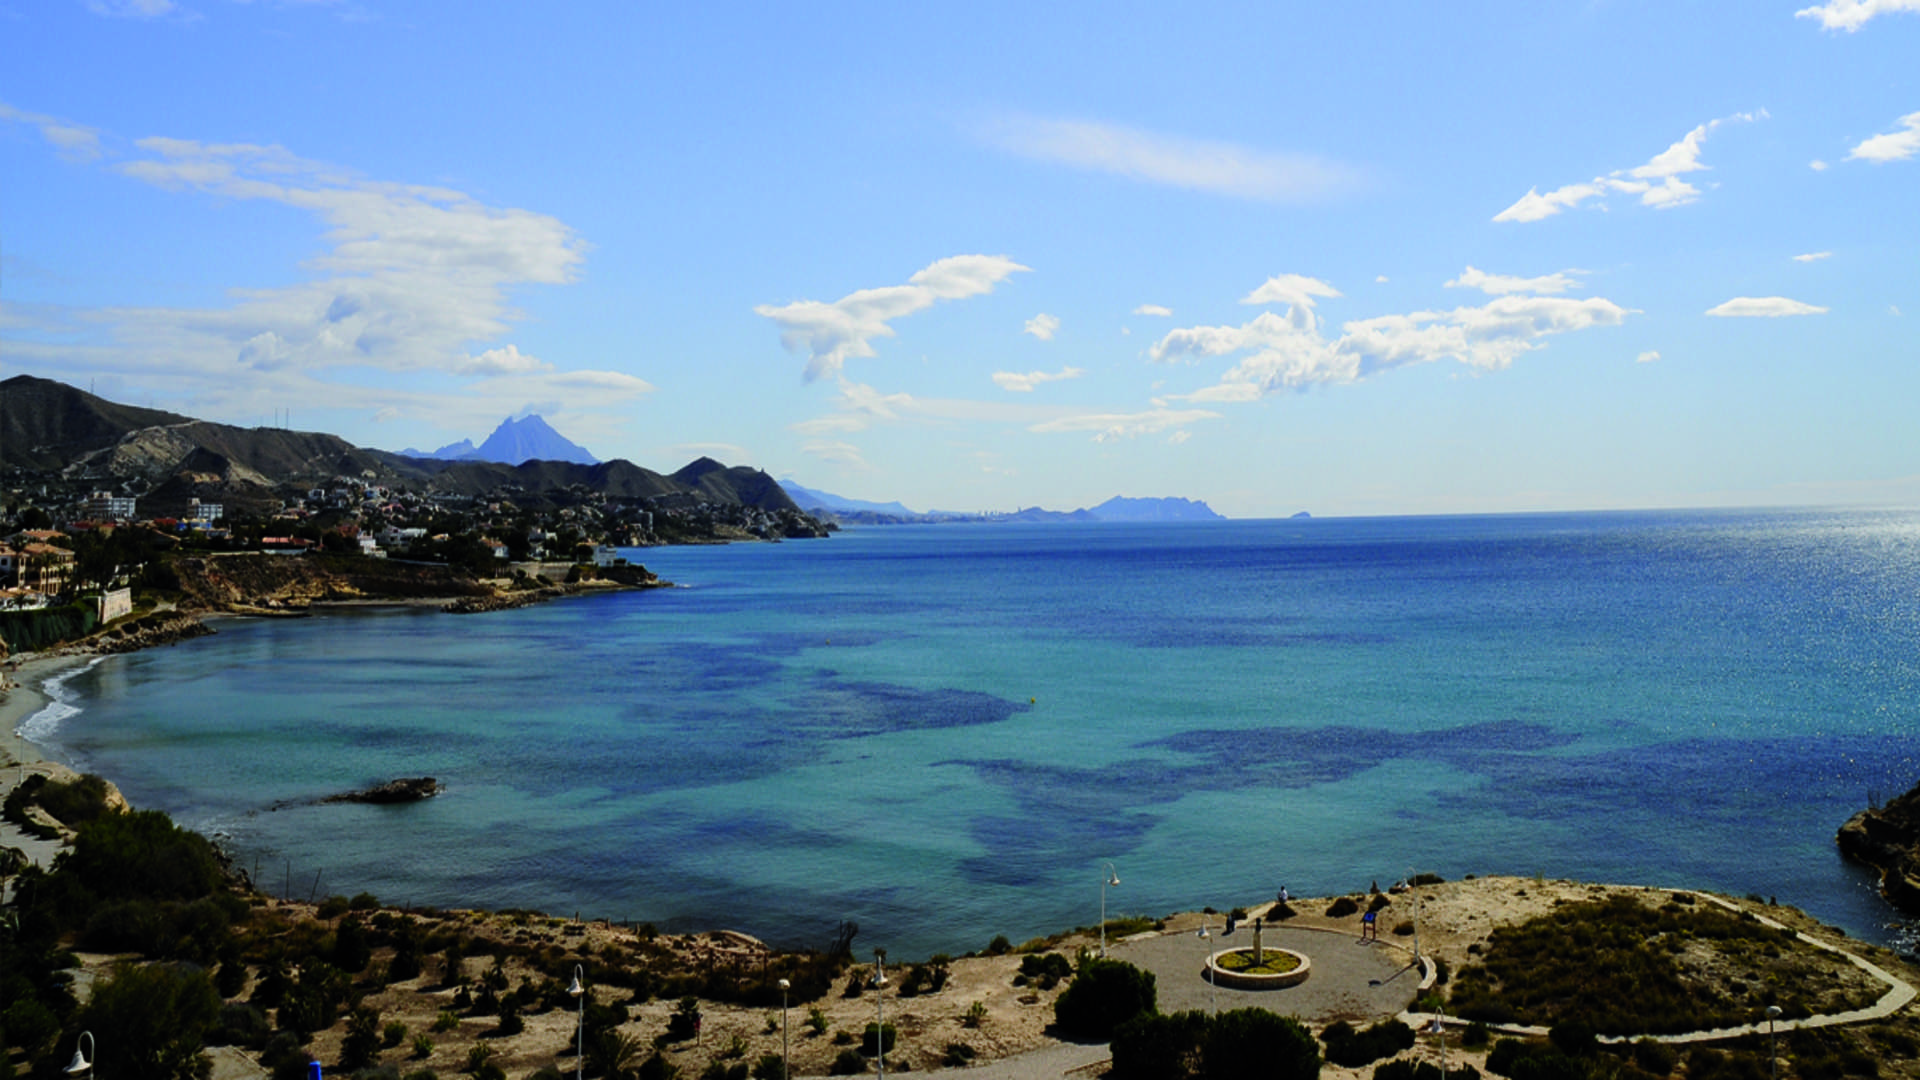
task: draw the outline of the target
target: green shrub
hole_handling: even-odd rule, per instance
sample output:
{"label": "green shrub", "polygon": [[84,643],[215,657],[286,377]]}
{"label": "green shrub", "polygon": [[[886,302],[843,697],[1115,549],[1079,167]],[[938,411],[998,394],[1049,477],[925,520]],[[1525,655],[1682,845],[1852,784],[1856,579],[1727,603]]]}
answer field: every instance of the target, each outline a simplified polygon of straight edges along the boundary
{"label": "green shrub", "polygon": [[829,1027],[829,1023],[823,1011],[817,1007],[809,1008],[805,1022],[805,1026],[810,1029],[815,1036],[823,1035]]}
{"label": "green shrub", "polygon": [[1012,950],[1012,944],[1006,936],[1004,934],[995,936],[985,949],[984,955],[991,957],[1004,955]]}
{"label": "green shrub", "polygon": [[225,878],[211,843],[199,834],[177,827],[163,812],[141,811],[130,813],[104,815],[80,827],[72,847],[62,858],[55,875],[70,880],[100,900],[193,900],[209,895],[221,887]]}
{"label": "green shrub", "polygon": [[1321,1040],[1326,1045],[1326,1058],[1331,1063],[1350,1068],[1357,1068],[1394,1055],[1413,1046],[1416,1040],[1415,1033],[1408,1025],[1396,1019],[1381,1022],[1359,1032],[1345,1021],[1336,1022],[1322,1031]]}
{"label": "green shrub", "polygon": [[829,1069],[829,1075],[855,1075],[864,1073],[868,1070],[867,1059],[856,1050],[847,1049],[841,1051],[834,1059]]}
{"label": "green shrub", "polygon": [[780,1055],[768,1053],[761,1056],[754,1065],[751,1072],[752,1080],[784,1080],[788,1075],[784,1059]]}
{"label": "green shrub", "polygon": [[869,1057],[876,1057],[883,1053],[893,1051],[896,1039],[896,1031],[893,1024],[867,1023],[861,1041],[860,1052]]}
{"label": "green shrub", "polygon": [[1072,1037],[1103,1040],[1111,1038],[1115,1028],[1136,1016],[1155,1012],[1157,996],[1154,975],[1123,961],[1107,959],[1088,959],[1055,1004],[1055,1018],[1061,1029]]}
{"label": "green shrub", "polygon": [[340,1068],[350,1071],[359,1069],[377,1062],[381,1047],[380,1014],[372,1007],[362,1006],[354,1009],[349,1016],[340,1055]]}
{"label": "green shrub", "polygon": [[1209,1078],[1233,1078],[1258,1076],[1275,1080],[1316,1080],[1321,1066],[1318,1046],[1311,1034],[1296,1020],[1256,1008],[1240,1008],[1214,1016],[1207,1025],[1200,1051],[1204,1075]]}
{"label": "green shrub", "polygon": [[1206,1014],[1196,1011],[1184,1011],[1169,1015],[1141,1014],[1119,1025],[1114,1031],[1111,1042],[1112,1068],[1110,1074],[1111,1080],[1186,1080],[1198,1070],[1201,1045],[1205,1039],[1208,1021]]}
{"label": "green shrub", "polygon": [[161,963],[138,967],[123,963],[95,984],[90,1002],[79,1017],[79,1025],[99,1039],[95,1073],[111,1077],[136,1077],[142,1080],[196,1080],[209,1065],[201,1050],[220,1017],[222,1003],[205,971]]}
{"label": "green shrub", "polygon": [[1341,896],[1337,898],[1330,904],[1325,913],[1327,917],[1340,918],[1355,914],[1360,910],[1358,903],[1350,897]]}
{"label": "green shrub", "polygon": [[953,1068],[963,1068],[970,1064],[977,1056],[977,1052],[968,1043],[947,1043],[943,1050],[942,1063],[944,1067]]}
{"label": "green shrub", "polygon": [[316,911],[316,917],[323,919],[333,919],[345,914],[351,909],[350,901],[345,897],[336,895],[329,897],[320,903]]}

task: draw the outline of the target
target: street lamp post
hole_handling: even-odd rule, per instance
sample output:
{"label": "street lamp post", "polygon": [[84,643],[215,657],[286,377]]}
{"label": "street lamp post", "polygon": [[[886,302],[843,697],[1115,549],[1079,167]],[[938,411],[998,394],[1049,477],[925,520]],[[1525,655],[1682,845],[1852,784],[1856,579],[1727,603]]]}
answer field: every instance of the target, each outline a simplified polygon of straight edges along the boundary
{"label": "street lamp post", "polygon": [[[83,1076],[92,1072],[97,1055],[97,1048],[94,1038],[89,1031],[83,1031],[76,1041],[76,1049],[72,1060],[64,1070],[67,1076]],[[79,1045],[83,1040],[88,1051],[94,1052],[91,1060]]]}
{"label": "street lamp post", "polygon": [[791,985],[789,979],[781,978],[778,984],[782,992],[782,1075],[784,1080],[790,1076],[788,1023],[789,1010],[788,1005],[788,993]]}
{"label": "street lamp post", "polygon": [[1108,887],[1117,887],[1120,883],[1113,862],[1109,861],[1104,864],[1107,872],[1103,877],[1101,888],[1100,947],[1100,957],[1105,958],[1107,954],[1106,949],[1106,891]]}
{"label": "street lamp post", "polygon": [[1775,1028],[1775,1022],[1782,1014],[1781,1008],[1776,1005],[1769,1005],[1765,1011],[1768,1022],[1770,1046],[1770,1077],[1774,1080],[1778,1079],[1777,1058],[1777,1038]]}
{"label": "street lamp post", "polygon": [[1203,967],[1203,976],[1209,985],[1210,1013],[1217,1016],[1217,995],[1211,962],[1211,934],[1210,919],[1203,914],[1202,921],[1202,926],[1196,935],[1203,941],[1207,954],[1207,962]]}
{"label": "street lamp post", "polygon": [[576,997],[579,1001],[577,1080],[584,1080],[584,1008],[586,997],[583,981],[583,970],[581,965],[575,964],[572,981],[567,990],[569,994]]}
{"label": "street lamp post", "polygon": [[875,948],[876,963],[875,974],[872,984],[876,991],[876,1027],[875,1040],[878,1052],[878,1075],[884,1078],[886,1070],[886,1044],[884,1018],[884,992],[887,982],[884,972],[885,949]]}

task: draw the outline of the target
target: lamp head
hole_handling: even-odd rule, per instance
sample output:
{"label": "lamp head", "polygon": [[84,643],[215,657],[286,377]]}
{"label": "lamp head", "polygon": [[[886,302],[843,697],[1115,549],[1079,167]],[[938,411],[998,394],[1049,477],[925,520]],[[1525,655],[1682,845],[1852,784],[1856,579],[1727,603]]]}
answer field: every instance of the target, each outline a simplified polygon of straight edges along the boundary
{"label": "lamp head", "polygon": [[568,994],[577,997],[582,995],[585,989],[577,973],[575,974],[566,990]]}
{"label": "lamp head", "polygon": [[1120,885],[1120,880],[1117,875],[1117,871],[1113,873],[1110,873],[1107,883],[1110,886],[1116,886]]}
{"label": "lamp head", "polygon": [[1770,1020],[1779,1018],[1782,1014],[1782,1009],[1776,1005],[1770,1005],[1765,1009],[1765,1014]]}
{"label": "lamp head", "polygon": [[778,987],[784,991],[790,989],[791,985],[790,980],[783,978],[778,981]]}

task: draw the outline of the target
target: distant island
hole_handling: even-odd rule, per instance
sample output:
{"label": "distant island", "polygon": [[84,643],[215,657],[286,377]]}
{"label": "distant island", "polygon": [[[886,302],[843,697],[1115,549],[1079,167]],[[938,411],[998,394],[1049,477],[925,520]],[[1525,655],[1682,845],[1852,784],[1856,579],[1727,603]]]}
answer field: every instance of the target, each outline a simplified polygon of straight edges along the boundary
{"label": "distant island", "polygon": [[1142,498],[1115,496],[1093,507],[1063,512],[1034,507],[1005,512],[914,511],[898,501],[882,503],[844,497],[802,485],[789,477],[779,483],[796,504],[819,518],[841,524],[1012,523],[1070,523],[1087,522],[1114,523],[1195,522],[1228,520],[1202,501],[1180,497]]}

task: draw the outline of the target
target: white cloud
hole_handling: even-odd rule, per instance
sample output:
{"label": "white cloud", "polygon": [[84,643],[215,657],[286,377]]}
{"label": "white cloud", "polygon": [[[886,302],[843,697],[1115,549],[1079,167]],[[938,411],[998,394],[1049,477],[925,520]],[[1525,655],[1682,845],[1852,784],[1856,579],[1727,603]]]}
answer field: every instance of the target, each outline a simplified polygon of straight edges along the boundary
{"label": "white cloud", "polygon": [[1698,126],[1643,165],[1616,171],[1584,183],[1569,184],[1543,194],[1531,187],[1526,195],[1492,218],[1496,222],[1533,222],[1552,216],[1591,200],[1604,200],[1611,192],[1637,195],[1641,204],[1664,210],[1696,201],[1700,190],[1679,177],[1709,168],[1699,161],[1704,140],[1716,128],[1728,122],[1749,122],[1768,117],[1765,109],[1720,118]]}
{"label": "white cloud", "polygon": [[552,370],[553,365],[519,352],[516,345],[509,344],[502,347],[486,351],[454,365],[455,373],[465,375],[496,375],[519,374]]}
{"label": "white cloud", "polygon": [[1920,12],[1920,0],[1828,0],[1828,2],[1796,11],[1796,18],[1818,18],[1824,29],[1856,32],[1871,19],[1879,15],[1901,12]]}
{"label": "white cloud", "polygon": [[823,375],[838,375],[848,358],[877,356],[870,342],[875,338],[895,336],[890,322],[944,300],[962,299],[988,292],[1013,273],[1030,269],[1003,256],[963,255],[940,259],[913,275],[907,284],[858,290],[834,302],[800,301],[782,306],[758,305],[754,312],[775,322],[781,329],[782,344],[790,350],[806,349],[810,353],[805,377],[809,382]]}
{"label": "white cloud", "polygon": [[1826,307],[1813,305],[1783,297],[1736,297],[1708,310],[1705,315],[1717,317],[1780,317],[1825,314],[1830,310]]}
{"label": "white cloud", "polygon": [[1321,334],[1309,306],[1314,294],[1306,294],[1282,316],[1267,312],[1240,326],[1199,326],[1172,331],[1153,347],[1149,357],[1157,362],[1246,354],[1217,384],[1186,397],[1195,402],[1247,402],[1272,393],[1318,385],[1350,383],[1390,368],[1450,358],[1480,370],[1501,370],[1525,353],[1542,347],[1544,337],[1623,322],[1628,312],[1608,300],[1514,295],[1499,296],[1482,306],[1376,317],[1345,323],[1340,337],[1331,340]]}
{"label": "white cloud", "polygon": [[1636,358],[1636,363],[1650,363],[1660,361],[1661,355],[1658,351],[1650,350],[1641,352]]}
{"label": "white cloud", "polygon": [[1021,374],[1006,372],[997,372],[992,375],[992,380],[1004,389],[1016,392],[1031,392],[1037,385],[1047,382],[1067,380],[1077,378],[1085,374],[1084,369],[1069,366],[1056,373],[1037,371]]}
{"label": "white cloud", "polygon": [[1155,434],[1202,420],[1220,418],[1220,414],[1200,409],[1177,410],[1156,408],[1145,412],[1131,413],[1074,414],[1032,425],[1029,430],[1038,433],[1063,433],[1093,431],[1096,443]]}
{"label": "white cloud", "polygon": [[1814,159],[1809,162],[1809,168],[1817,172],[1826,171],[1829,167],[1828,163],[1819,159]]}
{"label": "white cloud", "polygon": [[151,18],[163,16],[179,10],[173,0],[86,0],[86,7],[93,14],[112,17]]}
{"label": "white cloud", "polygon": [[1316,298],[1339,298],[1343,295],[1331,285],[1318,279],[1290,273],[1272,277],[1240,300],[1241,304],[1256,305],[1285,304],[1310,308],[1315,306]]}
{"label": "white cloud", "polygon": [[1388,275],[1380,274],[1374,279],[1376,284],[1384,284],[1389,282]]}
{"label": "white cloud", "polygon": [[1582,286],[1572,275],[1580,272],[1572,270],[1531,278],[1486,273],[1469,264],[1458,278],[1444,283],[1447,288],[1476,288],[1490,295],[1502,295],[1515,293],[1558,294]]}
{"label": "white cloud", "polygon": [[[499,341],[522,316],[509,302],[509,293],[537,284],[566,284],[574,279],[588,247],[568,226],[545,213],[486,205],[457,190],[368,179],[342,168],[300,158],[283,147],[152,137],[137,140],[109,168],[128,179],[225,203],[252,202],[293,209],[319,223],[324,244],[290,284],[264,288],[234,287],[218,306],[77,308],[39,314],[31,349],[43,374],[70,371],[130,380],[148,395],[160,394],[174,407],[214,417],[258,416],[267,404],[302,403],[309,412],[335,410],[433,419],[434,423],[489,424],[530,400],[581,403],[602,411],[653,389],[645,380],[617,371],[563,370]],[[39,125],[51,144],[70,156],[99,146],[99,137],[86,128],[8,109],[0,119]],[[434,374],[460,383],[414,381],[402,388],[383,373]]]}
{"label": "white cloud", "polygon": [[803,444],[801,448],[802,452],[833,465],[863,470],[872,468],[864,458],[859,447],[842,441],[813,440]]}
{"label": "white cloud", "polygon": [[26,112],[0,102],[0,122],[15,122],[29,125],[38,129],[42,137],[59,152],[62,157],[74,162],[90,162],[102,156],[99,134],[96,130],[64,121],[48,115]]}
{"label": "white cloud", "polygon": [[1345,165],[1306,155],[1276,153],[1225,142],[1206,141],[1149,132],[1104,123],[1012,116],[981,130],[986,141],[1022,156],[1164,185],[1260,201],[1303,202],[1318,200],[1359,181],[1358,172]]}
{"label": "white cloud", "polygon": [[1920,151],[1920,112],[1914,112],[1900,118],[1897,123],[1905,129],[1872,136],[1853,148],[1848,155],[1848,160],[1864,160],[1877,164],[1881,164],[1910,158]]}
{"label": "white cloud", "polygon": [[1055,335],[1060,325],[1060,320],[1054,316],[1043,312],[1025,322],[1023,332],[1031,335],[1042,341],[1050,341]]}
{"label": "white cloud", "polygon": [[1191,437],[1191,432],[1183,429],[1176,431],[1168,437],[1167,441],[1169,445],[1181,445],[1187,442]]}
{"label": "white cloud", "polygon": [[790,430],[803,436],[816,436],[840,433],[849,433],[864,430],[869,426],[870,420],[863,416],[842,413],[829,415],[795,423],[790,426]]}
{"label": "white cloud", "polygon": [[1155,304],[1142,304],[1133,309],[1132,313],[1136,315],[1160,317],[1170,317],[1174,314],[1170,308]]}
{"label": "white cloud", "polygon": [[1832,251],[1821,251],[1799,254],[1792,256],[1793,261],[1804,263],[1808,263],[1823,260],[1831,257]]}
{"label": "white cloud", "polygon": [[1901,309],[1896,305],[1889,305],[1889,313],[1892,315],[1897,317],[1902,315]]}

